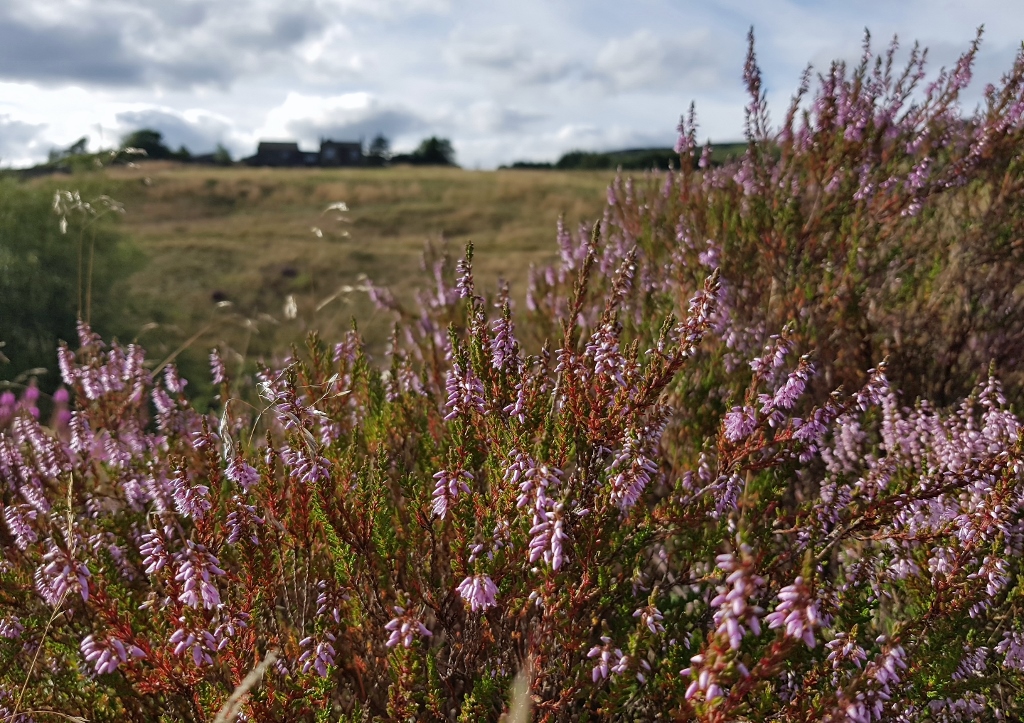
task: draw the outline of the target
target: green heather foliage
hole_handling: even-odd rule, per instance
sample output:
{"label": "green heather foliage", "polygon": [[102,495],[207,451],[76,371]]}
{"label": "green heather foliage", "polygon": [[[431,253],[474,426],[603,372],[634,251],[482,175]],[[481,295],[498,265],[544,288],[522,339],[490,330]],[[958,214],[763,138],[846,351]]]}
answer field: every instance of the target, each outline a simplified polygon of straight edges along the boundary
{"label": "green heather foliage", "polygon": [[76,348],[61,346],[58,363],[71,400],[47,427],[38,422],[34,390],[0,397],[3,564],[0,568],[0,715],[27,720],[58,714],[96,721],[498,720],[516,710],[543,721],[1009,721],[1024,715],[1024,424],[1016,414],[1024,323],[1019,288],[1020,155],[1024,146],[1024,53],[976,114],[959,109],[977,46],[928,86],[917,49],[904,72],[891,67],[895,47],[853,69],[833,65],[805,104],[803,87],[779,130],[770,129],[752,43],[744,74],[750,95],[746,155],[717,169],[697,147],[694,113],[680,122],[680,171],[613,182],[604,219],[576,231],[558,226],[559,261],[534,271],[523,309],[514,309],[508,288],[488,293],[474,282],[472,245],[454,268],[439,259],[414,311],[370,283],[373,300],[396,317],[385,358],[370,360],[355,328],[331,348],[311,333],[305,349],[249,378],[229,375],[217,351],[210,355],[216,407],[206,414],[193,409],[175,365],[151,366],[142,348],[105,342],[82,323]]}

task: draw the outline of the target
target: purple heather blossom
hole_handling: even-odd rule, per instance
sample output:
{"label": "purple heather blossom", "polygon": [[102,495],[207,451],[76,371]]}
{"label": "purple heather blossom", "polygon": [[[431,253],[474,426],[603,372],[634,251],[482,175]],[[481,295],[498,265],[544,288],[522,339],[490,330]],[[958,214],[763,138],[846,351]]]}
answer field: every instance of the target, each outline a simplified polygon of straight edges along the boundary
{"label": "purple heather blossom", "polygon": [[169,644],[174,646],[173,653],[179,657],[189,651],[196,667],[213,664],[213,655],[217,652],[218,642],[212,633],[204,629],[192,629],[185,624],[185,617],[178,619],[179,626],[169,638]]}
{"label": "purple heather blossom", "polygon": [[693,678],[684,695],[686,700],[693,700],[699,694],[703,693],[705,702],[710,702],[723,697],[723,690],[719,684],[716,672],[709,668],[702,668],[706,658],[702,653],[691,657],[691,666],[680,671],[680,676]]}
{"label": "purple heather blossom", "polygon": [[209,358],[213,384],[218,385],[224,384],[227,379],[227,374],[225,366],[217,350],[213,349],[210,353]]}
{"label": "purple heather blossom", "polygon": [[432,632],[424,626],[420,620],[400,606],[394,606],[393,610],[396,617],[386,624],[385,628],[390,634],[385,644],[389,648],[394,647],[399,644],[407,648],[411,647],[414,635],[418,633],[422,637],[432,637]]}
{"label": "purple heather blossom", "polygon": [[496,605],[497,587],[488,575],[478,574],[467,577],[458,585],[457,589],[464,601],[468,603],[472,612],[482,611]]}
{"label": "purple heather blossom", "polygon": [[517,508],[523,508],[529,506],[532,510],[532,522],[530,531],[529,556],[530,562],[543,561],[557,571],[565,562],[565,543],[569,540],[564,530],[563,505],[549,498],[548,491],[560,483],[561,471],[550,465],[538,465],[531,457],[518,450],[512,450],[504,477],[510,483],[519,485],[520,495],[517,500]]}
{"label": "purple heather blossom", "polygon": [[509,418],[518,420],[521,425],[525,422],[526,402],[524,383],[521,380],[516,382],[515,388],[516,396],[515,401],[504,407],[502,411],[510,416]]}
{"label": "purple heather blossom", "polygon": [[522,363],[519,357],[519,346],[514,334],[514,326],[506,307],[505,314],[493,322],[493,336],[490,342],[492,368],[501,371],[518,371]]}
{"label": "purple heather blossom", "polygon": [[234,495],[231,502],[234,508],[226,517],[225,523],[229,530],[229,534],[224,543],[230,545],[236,544],[244,535],[255,545],[259,545],[259,538],[257,532],[257,527],[263,524],[264,520],[256,514],[256,506],[246,503],[240,495]]}
{"label": "purple heather blossom", "polygon": [[659,609],[653,605],[649,605],[638,609],[633,613],[633,618],[639,618],[640,622],[648,628],[652,634],[657,635],[665,631],[664,625],[662,624],[663,616]]}
{"label": "purple heather blossom", "polygon": [[341,610],[343,603],[349,601],[349,595],[345,593],[336,591],[326,580],[322,580],[317,583],[318,595],[316,602],[317,609],[315,614],[317,618],[328,617],[333,620],[335,624],[341,624]]}
{"label": "purple heather blossom", "polygon": [[712,144],[709,142],[704,146],[698,162],[698,167],[702,170],[706,170],[711,166],[712,160]]}
{"label": "purple heather blossom", "polygon": [[171,558],[167,550],[163,533],[156,529],[151,529],[147,532],[142,534],[140,539],[142,543],[139,547],[139,551],[143,556],[144,571],[149,575],[154,574],[165,567]]}
{"label": "purple heather blossom", "polygon": [[848,633],[838,632],[834,638],[826,644],[826,648],[830,651],[826,659],[831,664],[834,671],[838,671],[845,663],[853,663],[859,670],[867,658],[865,650]]}
{"label": "purple heather blossom", "polygon": [[630,430],[621,450],[608,469],[612,475],[610,482],[611,491],[610,498],[623,512],[627,512],[637,503],[653,476],[658,474],[658,468],[652,457],[652,450],[657,448],[665,424],[653,424],[638,430]]}
{"label": "purple heather blossom", "polygon": [[754,408],[748,406],[740,407],[737,406],[725,415],[724,426],[726,438],[730,441],[734,442],[738,442],[746,438],[753,432],[757,425],[757,421]]}
{"label": "purple heather blossom", "polygon": [[468,259],[464,258],[458,261],[456,265],[456,288],[460,298],[470,298],[473,294],[474,289],[471,264]]}
{"label": "purple heather blossom", "polygon": [[169,393],[177,395],[183,394],[187,381],[181,378],[174,364],[168,364],[164,370],[164,383],[166,388]]}
{"label": "purple heather blossom", "polygon": [[817,601],[814,600],[802,577],[797,577],[792,585],[785,586],[778,594],[780,602],[774,611],[764,618],[771,629],[785,626],[785,637],[802,639],[808,648],[814,648],[816,643],[814,633],[814,629],[821,624]]}
{"label": "purple heather blossom", "polygon": [[432,475],[436,481],[433,496],[432,508],[435,515],[442,519],[445,518],[452,505],[460,493],[470,494],[471,490],[467,483],[473,480],[472,474],[464,470],[458,470],[451,472],[442,470]]}
{"label": "purple heather blossom", "polygon": [[324,632],[322,640],[317,641],[311,636],[300,641],[299,646],[305,650],[299,657],[297,662],[302,664],[302,672],[307,673],[314,669],[321,678],[327,678],[329,666],[334,664],[336,653],[333,643],[337,640],[335,636],[328,632]]}
{"label": "purple heather blossom", "polygon": [[85,660],[92,664],[96,673],[100,675],[113,672],[121,664],[133,658],[145,658],[146,654],[142,649],[134,645],[125,645],[119,638],[111,636],[99,641],[94,635],[89,635],[81,641],[81,651]]}
{"label": "purple heather blossom", "polygon": [[228,465],[226,471],[226,476],[240,486],[246,494],[252,486],[259,482],[260,477],[258,472],[251,466],[244,461],[240,456],[235,456]]}
{"label": "purple heather blossom", "polygon": [[66,594],[78,590],[84,602],[88,600],[89,594],[88,580],[91,574],[87,564],[78,560],[66,550],[57,546],[52,538],[47,541],[48,550],[43,556],[44,565],[37,568],[35,575],[36,589],[50,607],[58,607]]}
{"label": "purple heather blossom", "polygon": [[10,615],[0,619],[0,637],[7,639],[18,639],[24,631],[24,627],[16,615]]}
{"label": "purple heather blossom", "polygon": [[330,481],[331,466],[328,460],[320,454],[310,451],[303,446],[296,450],[291,450],[289,462],[292,466],[292,475],[304,483],[312,486]]}
{"label": "purple heather blossom", "polygon": [[750,599],[756,596],[764,585],[763,579],[752,572],[751,550],[745,545],[741,547],[742,558],[738,559],[731,553],[720,554],[716,560],[718,568],[728,573],[725,586],[720,586],[716,597],[711,600],[710,607],[717,608],[714,618],[717,633],[728,638],[731,649],[737,650],[748,628],[755,635],[760,635],[761,630],[759,617],[764,611],[759,606],[749,604]]}
{"label": "purple heather blossom", "polygon": [[187,471],[179,470],[171,482],[174,502],[179,513],[185,517],[190,517],[196,520],[201,520],[206,512],[213,506],[209,498],[209,488],[205,485],[199,483],[193,484],[189,481]]}
{"label": "purple heather blossom", "polygon": [[32,525],[38,514],[37,510],[28,505],[20,504],[7,506],[4,510],[4,517],[8,528],[14,538],[16,546],[23,551],[27,549],[29,545],[37,541],[38,537]]}
{"label": "purple heather blossom", "polygon": [[621,353],[619,346],[619,337],[617,329],[610,323],[605,323],[593,335],[586,348],[585,354],[593,360],[595,377],[602,377],[614,380],[619,387],[626,387],[627,383],[624,376],[626,369],[626,360]]}
{"label": "purple heather blossom", "polygon": [[462,365],[457,361],[453,361],[451,370],[448,371],[446,381],[446,392],[448,396],[446,403],[447,414],[444,418],[447,422],[461,416],[467,416],[474,410],[481,414],[485,414],[484,388],[482,382],[471,369],[463,370]]}
{"label": "purple heather blossom", "polygon": [[192,607],[198,607],[202,604],[206,609],[212,609],[221,604],[219,592],[211,580],[211,576],[224,575],[224,571],[220,569],[218,560],[206,550],[205,546],[186,540],[187,550],[174,556],[179,563],[174,580],[183,584],[183,592],[178,596],[179,601]]}
{"label": "purple heather blossom", "polygon": [[1024,633],[1017,631],[1004,631],[1002,640],[995,646],[995,651],[1004,656],[1002,664],[1005,668],[1020,671],[1024,671]]}
{"label": "purple heather blossom", "polygon": [[586,656],[591,659],[597,659],[592,672],[592,679],[595,684],[611,676],[623,673],[628,668],[629,658],[620,649],[616,648],[608,636],[601,636],[601,645],[594,645]]}

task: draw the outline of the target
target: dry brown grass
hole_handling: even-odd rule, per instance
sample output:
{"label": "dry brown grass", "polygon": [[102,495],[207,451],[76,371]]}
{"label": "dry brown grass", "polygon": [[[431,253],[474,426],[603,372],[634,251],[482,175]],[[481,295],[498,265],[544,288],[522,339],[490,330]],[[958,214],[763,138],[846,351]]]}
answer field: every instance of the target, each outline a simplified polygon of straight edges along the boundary
{"label": "dry brown grass", "polygon": [[[391,319],[375,309],[363,292],[343,293],[317,311],[317,307],[343,287],[358,287],[361,274],[392,288],[400,299],[430,280],[419,268],[425,242],[446,242],[456,256],[470,239],[476,246],[476,274],[481,288],[494,289],[499,275],[509,281],[515,298],[523,298],[530,264],[549,261],[556,255],[556,221],[561,214],[570,225],[600,217],[610,173],[605,172],[473,171],[439,168],[339,169],[269,169],[200,167],[155,162],[133,167],[110,168],[96,174],[44,181],[65,187],[83,187],[90,192],[106,192],[126,204],[123,227],[147,255],[148,263],[130,280],[134,297],[159,313],[139,337],[151,351],[166,354],[197,331],[211,326],[195,343],[204,349],[222,342],[250,357],[281,352],[311,329],[318,329],[325,339],[336,339],[355,317],[371,345],[380,348]],[[289,322],[282,310],[289,294],[297,300],[298,316]],[[334,202],[345,202],[350,209],[343,220],[323,209]],[[218,298],[230,300],[230,306],[216,304]]]}

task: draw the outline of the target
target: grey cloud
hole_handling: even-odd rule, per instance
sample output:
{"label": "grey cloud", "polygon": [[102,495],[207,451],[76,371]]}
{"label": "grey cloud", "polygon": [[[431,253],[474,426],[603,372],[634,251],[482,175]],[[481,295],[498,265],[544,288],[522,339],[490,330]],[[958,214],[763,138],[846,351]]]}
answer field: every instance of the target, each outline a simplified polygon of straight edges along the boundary
{"label": "grey cloud", "polygon": [[98,26],[91,27],[33,24],[12,16],[9,12],[0,12],[0,77],[20,81],[86,81],[109,85],[121,85],[137,83],[142,79],[143,69],[126,48],[122,36],[110,27]]}
{"label": "grey cloud", "polygon": [[493,102],[484,102],[472,105],[466,115],[467,124],[473,130],[479,133],[512,133],[521,131],[545,117],[543,114],[519,110],[502,106]]}
{"label": "grey cloud", "polygon": [[125,132],[146,128],[157,130],[162,132],[164,143],[173,150],[183,145],[194,153],[202,153],[212,151],[218,143],[229,144],[229,136],[231,129],[227,122],[214,116],[203,115],[190,119],[180,114],[159,109],[149,109],[137,111],[127,111],[115,115],[119,125]]}
{"label": "grey cloud", "polygon": [[307,0],[301,0],[285,12],[258,7],[258,0],[250,0],[251,7],[228,12],[228,7],[170,3],[149,7],[114,2],[93,5],[86,13],[33,13],[32,6],[14,1],[0,9],[0,78],[49,84],[72,83],[106,86],[136,86],[155,85],[180,88],[207,85],[226,86],[243,74],[271,68],[289,69],[296,62],[291,53],[298,45],[325,31],[327,17]]}
{"label": "grey cloud", "polygon": [[0,114],[0,162],[4,162],[8,159],[21,159],[32,156],[34,152],[40,144],[40,136],[46,124],[34,124],[12,119],[8,114]]}
{"label": "grey cloud", "polygon": [[506,28],[501,30],[481,35],[475,34],[471,37],[461,37],[458,33],[451,41],[447,55],[449,62],[456,67],[481,69],[505,76],[517,84],[528,85],[539,85],[552,83],[564,79],[581,67],[562,55],[540,49],[526,42],[521,33],[516,28]]}
{"label": "grey cloud", "polygon": [[697,32],[680,39],[660,37],[649,30],[640,30],[627,37],[612,39],[606,43],[597,56],[593,68],[594,77],[614,91],[621,92],[674,88],[700,89],[712,88],[722,83],[735,58],[725,56],[708,33]]}
{"label": "grey cloud", "polygon": [[348,140],[369,139],[380,133],[392,139],[401,135],[425,130],[428,126],[424,119],[412,112],[404,109],[372,106],[368,108],[336,111],[327,117],[318,118],[296,119],[286,123],[287,130],[297,138],[308,143],[314,142],[320,138],[330,138],[336,140]]}

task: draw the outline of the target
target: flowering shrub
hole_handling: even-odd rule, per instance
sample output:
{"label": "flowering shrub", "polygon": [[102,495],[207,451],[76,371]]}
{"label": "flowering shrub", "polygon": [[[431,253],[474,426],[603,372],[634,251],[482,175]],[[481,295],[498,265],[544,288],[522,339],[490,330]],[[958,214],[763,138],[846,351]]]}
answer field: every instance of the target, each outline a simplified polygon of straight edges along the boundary
{"label": "flowering shrub", "polygon": [[[770,144],[756,65],[749,59],[751,151],[737,166],[697,173],[685,161],[695,153],[692,119],[682,127],[683,168],[655,192],[625,180],[611,186],[607,218],[576,235],[559,228],[560,263],[536,273],[523,317],[514,314],[507,290],[485,299],[472,276],[472,250],[411,313],[378,289],[374,297],[400,313],[384,369],[370,363],[354,330],[332,349],[312,335],[306,350],[259,372],[248,403],[246,380],[230,378],[215,352],[210,361],[221,404],[208,415],[192,409],[174,365],[152,372],[141,347],[106,344],[82,324],[76,351],[62,346],[58,363],[73,405],[44,427],[33,398],[5,398],[0,409],[5,555],[0,575],[0,702],[6,717],[42,718],[49,711],[101,720],[493,720],[509,709],[514,688],[538,720],[1014,720],[1024,708],[1024,617],[1020,616],[1024,494],[1022,428],[992,373],[955,405],[909,404],[887,377],[893,367],[912,380],[917,358],[897,343],[890,363],[858,367],[876,332],[846,327],[861,307],[834,299],[840,287],[891,310],[892,290],[878,285],[879,260],[913,252],[945,212],[933,196],[994,193],[984,144],[1019,153],[1022,57],[982,119],[950,115],[973,54],[900,117],[908,90],[868,60],[851,80],[833,68],[799,130],[791,117]],[[977,335],[997,334],[986,308],[971,307]],[[930,185],[915,185],[924,171],[909,162],[926,152]],[[837,379],[859,381],[847,392],[827,389]],[[933,278],[969,272],[940,265]],[[1005,176],[1008,209],[1018,181]]]}

